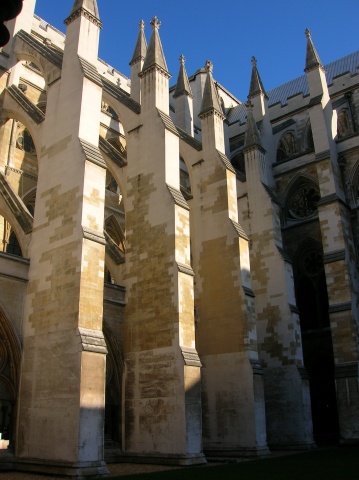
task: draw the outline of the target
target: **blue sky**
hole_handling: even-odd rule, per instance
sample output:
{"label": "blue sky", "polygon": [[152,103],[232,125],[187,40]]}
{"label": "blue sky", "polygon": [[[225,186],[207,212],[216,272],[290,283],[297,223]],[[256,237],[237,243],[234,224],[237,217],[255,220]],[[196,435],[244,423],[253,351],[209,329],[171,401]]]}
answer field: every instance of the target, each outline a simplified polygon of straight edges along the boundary
{"label": "blue sky", "polygon": [[[174,2],[167,0],[97,0],[103,27],[101,32],[99,57],[126,75],[130,74],[129,64],[137,38],[139,20],[144,19],[146,26],[145,32],[148,42],[151,31],[150,21],[155,14],[162,22],[160,33],[168,68],[172,76],[170,86],[176,82],[181,54],[185,55],[187,72],[190,76],[209,59],[213,62],[215,79],[242,101],[246,100],[249,86],[252,54],[257,58],[258,66],[265,88],[269,90],[303,74],[306,41],[304,32],[307,27],[311,30],[314,43],[323,63],[328,63],[359,49],[359,0],[303,0],[299,1],[281,0],[185,0]],[[71,10],[74,0],[37,0],[35,13],[65,33],[63,21]]]}

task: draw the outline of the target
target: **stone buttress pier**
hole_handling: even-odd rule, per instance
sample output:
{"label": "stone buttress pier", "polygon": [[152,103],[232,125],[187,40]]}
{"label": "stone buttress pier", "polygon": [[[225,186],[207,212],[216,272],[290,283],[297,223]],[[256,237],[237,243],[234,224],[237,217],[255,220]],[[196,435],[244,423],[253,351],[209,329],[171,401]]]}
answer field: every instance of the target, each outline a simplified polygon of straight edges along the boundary
{"label": "stone buttress pier", "polygon": [[141,111],[138,121],[138,126],[127,133],[128,168],[126,223],[126,277],[127,301],[125,325],[125,353],[126,371],[124,404],[125,413],[124,455],[137,461],[162,462],[187,465],[206,462],[202,453],[201,426],[201,392],[200,362],[195,348],[194,321],[193,271],[190,264],[189,208],[180,191],[179,176],[179,139],[169,115],[169,76],[158,32],[160,23],[155,16],[151,23],[153,30],[141,73]]}
{"label": "stone buttress pier", "polygon": [[66,22],[67,34],[62,67],[61,78],[48,85],[46,117],[44,121],[41,148],[39,152],[39,172],[36,208],[30,253],[31,261],[24,317],[24,337],[22,368],[20,385],[16,447],[17,468],[81,477],[88,475],[106,475],[108,471],[103,459],[103,430],[105,382],[106,346],[102,332],[104,268],[104,238],[103,233],[105,182],[105,166],[98,148],[102,88],[101,81],[96,69],[100,24],[96,0],[81,1],[76,0]]}
{"label": "stone buttress pier", "polygon": [[359,359],[358,344],[359,312],[358,308],[359,280],[355,266],[357,262],[349,211],[345,205],[345,198],[334,139],[336,131],[336,115],[332,108],[324,69],[313,43],[310,31],[306,30],[307,43],[305,71],[311,99],[309,112],[312,127],[317,174],[321,197],[318,203],[318,212],[323,245],[325,272],[329,301],[329,314],[335,366],[335,378],[340,429],[340,442],[359,441],[359,422],[358,418],[359,406]]}
{"label": "stone buttress pier", "polygon": [[259,456],[268,454],[266,439],[264,396],[262,372],[258,359],[255,309],[250,272],[248,237],[238,222],[237,195],[235,171],[224,153],[223,114],[212,75],[212,64],[208,61],[206,65],[207,74],[200,114],[202,129],[203,160],[192,166],[192,190],[194,199],[192,215],[194,230],[192,237],[193,258],[196,282],[196,338],[198,351],[203,365],[202,374],[203,435],[204,451],[208,456]]}
{"label": "stone buttress pier", "polygon": [[[250,231],[252,278],[256,309],[260,359],[263,367],[266,404],[267,439],[270,449],[303,449],[312,448],[314,444],[312,429],[309,384],[308,376],[304,368],[299,316],[295,298],[292,265],[283,248],[280,217],[280,206],[275,194],[275,183],[272,172],[273,138],[268,109],[268,98],[258,71],[256,59],[252,56],[252,71],[248,98],[247,121],[244,152],[247,190],[248,214],[248,227]],[[261,126],[261,132],[257,127],[257,121]]]}

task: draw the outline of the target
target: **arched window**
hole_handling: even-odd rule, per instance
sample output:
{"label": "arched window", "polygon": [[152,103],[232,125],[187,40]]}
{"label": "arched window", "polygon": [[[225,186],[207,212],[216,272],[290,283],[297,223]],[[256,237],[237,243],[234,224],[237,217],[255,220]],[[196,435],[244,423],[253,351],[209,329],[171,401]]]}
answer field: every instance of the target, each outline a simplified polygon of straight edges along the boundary
{"label": "arched window", "polygon": [[310,121],[308,121],[304,132],[304,151],[313,151],[314,149],[314,143],[311,125]]}
{"label": "arched window", "polygon": [[287,159],[296,153],[295,139],[293,133],[291,132],[286,132],[281,138],[278,143],[276,159],[277,162],[282,161]]}
{"label": "arched window", "polygon": [[6,253],[8,253],[19,256],[22,256],[22,253],[20,245],[16,236],[15,232],[12,230],[10,234],[6,248]]}
{"label": "arched window", "polygon": [[36,154],[35,146],[32,138],[28,130],[25,127],[25,129],[21,131],[17,138],[17,147],[22,150],[29,154]]}
{"label": "arched window", "polygon": [[351,132],[351,126],[349,114],[347,109],[343,109],[339,112],[337,120],[337,135],[338,139],[342,138],[350,134]]}
{"label": "arched window", "polygon": [[180,176],[180,188],[182,193],[186,199],[190,199],[191,197],[191,189],[189,173],[188,172],[187,167],[182,157],[181,156],[179,160]]}
{"label": "arched window", "polygon": [[335,388],[334,373],[334,360],[332,340],[330,332],[329,305],[323,258],[323,246],[312,238],[306,238],[298,248],[293,259],[293,269],[296,300],[299,313],[302,338],[304,365],[309,375],[309,382],[311,398],[313,429],[315,441],[321,441],[337,439],[339,431],[338,424],[338,415]]}
{"label": "arched window", "polygon": [[110,271],[106,265],[105,264],[104,278],[104,282],[106,283],[113,284],[115,283]]}

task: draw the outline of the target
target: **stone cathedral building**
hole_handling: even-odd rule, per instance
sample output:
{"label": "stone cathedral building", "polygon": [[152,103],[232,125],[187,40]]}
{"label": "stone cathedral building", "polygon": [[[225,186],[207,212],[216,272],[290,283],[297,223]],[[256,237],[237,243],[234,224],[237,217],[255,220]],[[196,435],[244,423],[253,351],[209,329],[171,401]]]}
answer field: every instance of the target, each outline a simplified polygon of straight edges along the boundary
{"label": "stone cathedral building", "polygon": [[66,36],[34,14],[35,0],[25,0],[21,14],[7,25],[13,37],[0,52],[0,467],[82,476],[107,473],[106,461],[164,462],[185,465],[204,463],[208,457],[267,456],[273,449],[308,449],[324,441],[349,442],[359,441],[358,341],[359,165],[359,51],[323,67],[309,31],[303,37],[303,75],[267,92],[253,57],[248,99],[240,100],[215,81],[210,60],[189,78],[181,55],[176,84],[171,87],[156,16],[149,27],[135,27],[130,79],[97,57],[101,22],[96,0],[76,0],[66,19]]}

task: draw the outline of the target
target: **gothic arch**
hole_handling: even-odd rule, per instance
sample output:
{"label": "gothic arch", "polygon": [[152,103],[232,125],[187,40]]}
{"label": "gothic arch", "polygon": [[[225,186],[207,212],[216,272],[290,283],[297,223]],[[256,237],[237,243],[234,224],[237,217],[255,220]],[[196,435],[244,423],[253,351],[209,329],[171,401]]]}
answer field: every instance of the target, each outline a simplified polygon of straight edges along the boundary
{"label": "gothic arch", "polygon": [[345,137],[351,133],[352,131],[350,116],[350,112],[347,108],[343,108],[338,112],[337,119],[337,138],[340,139]]}
{"label": "gothic arch", "polygon": [[21,344],[12,324],[11,323],[2,306],[0,306],[0,408],[0,413],[1,417],[0,424],[0,429],[5,439],[12,441],[15,433],[15,416],[19,377],[21,357]]}
{"label": "gothic arch", "polygon": [[55,61],[59,65],[56,65],[48,60],[42,55],[24,41],[18,33],[15,38],[15,45],[14,52],[16,56],[17,61],[21,62],[25,61],[34,63],[38,68],[41,72],[47,86],[56,80],[61,77],[61,69],[60,64],[61,60],[54,50],[54,57],[57,56],[57,59]]}
{"label": "gothic arch", "polygon": [[[40,141],[41,131],[41,124],[37,124],[33,121],[28,118],[25,113],[19,105],[14,102],[13,106],[11,106],[15,108],[10,108],[5,103],[3,107],[3,112],[2,117],[10,120],[14,120],[19,122],[24,125],[25,128],[29,133],[33,141],[35,148],[35,154],[37,158],[39,158],[37,152],[39,152],[41,143]],[[4,127],[4,123],[1,126],[2,130]]]}
{"label": "gothic arch", "polygon": [[36,194],[37,188],[35,187],[31,189],[24,195],[23,199],[23,202],[33,217],[36,203]]}
{"label": "gothic arch", "polygon": [[105,265],[105,276],[104,281],[109,283],[122,284],[124,272],[123,270],[125,259],[125,233],[115,215],[112,214],[105,219],[105,226],[104,226],[106,242]]}
{"label": "gothic arch", "polygon": [[124,370],[124,364],[123,355],[121,348],[111,330],[105,318],[103,321],[103,331],[108,351],[106,362],[106,381],[105,404],[105,436],[111,437],[111,440],[121,445],[122,420],[122,378]]}
{"label": "gothic arch", "polygon": [[349,173],[348,178],[348,182],[351,193],[351,199],[354,205],[357,205],[359,202],[359,158],[354,165]]}
{"label": "gothic arch", "polygon": [[110,216],[106,218],[105,223],[105,230],[122,251],[125,252],[125,234],[115,215],[111,214]]}
{"label": "gothic arch", "polygon": [[179,159],[180,181],[180,188],[181,186],[181,161],[183,162],[182,165],[184,164],[185,169],[184,170],[188,176],[188,178],[190,189],[190,197],[191,199],[193,195],[193,191],[192,184],[193,186],[192,173],[192,169],[191,164],[188,162],[187,157],[188,159],[188,154],[187,149],[188,145],[184,144],[182,146],[182,142],[180,142],[179,155]]}
{"label": "gothic arch", "polygon": [[[11,231],[10,231],[8,236],[10,236],[12,232],[15,234],[18,243],[22,252],[22,256],[26,258],[28,255],[28,246],[29,242],[28,235],[24,231],[21,226],[18,222],[16,217],[13,215],[8,206],[2,195],[0,195],[0,220],[7,222]],[[5,220],[1,220],[1,216],[3,219]],[[1,243],[3,240],[1,237]]]}
{"label": "gothic arch", "polygon": [[192,198],[191,180],[190,176],[190,172],[184,159],[180,154],[179,161],[179,165],[180,185],[180,189],[186,200]]}
{"label": "gothic arch", "polygon": [[285,160],[289,158],[293,155],[297,153],[296,143],[294,133],[293,131],[286,131],[280,138],[277,145],[276,162]]}
{"label": "gothic arch", "polygon": [[[119,118],[119,120],[123,127],[125,139],[128,140],[128,132],[133,129],[133,127],[137,125],[137,120],[138,116],[137,113],[110,94],[104,89],[103,91],[102,102],[111,106],[111,108],[115,111]],[[140,112],[140,105],[136,104],[138,103],[134,101],[134,105],[138,105],[138,108]],[[127,98],[128,93],[123,93]],[[114,89],[117,89],[116,85],[113,85]],[[128,101],[131,101],[130,97]]]}
{"label": "gothic arch", "polygon": [[337,438],[339,432],[337,407],[334,376],[334,358],[329,316],[329,305],[324,264],[324,258],[322,244],[313,238],[308,237],[298,247],[293,256],[293,271],[296,300],[299,311],[303,350],[304,365],[309,375],[314,439],[319,441]]}
{"label": "gothic arch", "polygon": [[303,148],[304,152],[309,152],[314,150],[314,143],[312,131],[311,122],[312,121],[308,120],[305,127],[303,137]]}

